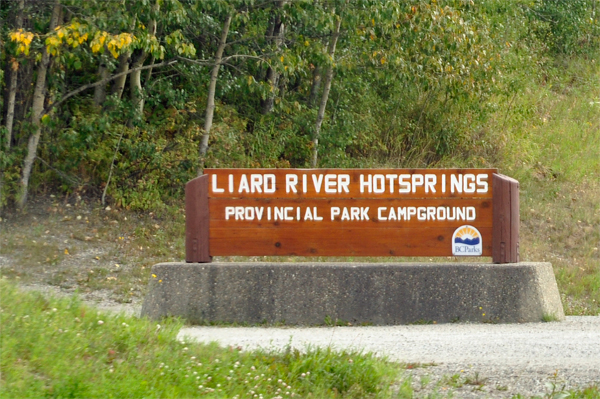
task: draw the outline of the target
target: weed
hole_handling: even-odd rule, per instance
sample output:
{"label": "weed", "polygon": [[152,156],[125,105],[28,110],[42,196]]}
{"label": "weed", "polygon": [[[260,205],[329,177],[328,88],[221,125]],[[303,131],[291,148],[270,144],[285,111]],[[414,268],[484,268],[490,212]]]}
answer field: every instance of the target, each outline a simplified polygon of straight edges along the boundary
{"label": "weed", "polygon": [[465,384],[471,385],[480,386],[480,387],[485,385],[488,379],[488,378],[481,377],[478,372],[475,372],[474,376],[472,377],[467,376],[465,379]]}
{"label": "weed", "polygon": [[410,323],[408,324],[413,325],[427,325],[436,324],[436,322],[429,320],[420,319]]}
{"label": "weed", "polygon": [[542,317],[542,321],[545,322],[555,322],[560,320],[555,316],[557,315],[551,314],[544,314]]}
{"label": "weed", "polygon": [[445,385],[455,388],[459,388],[463,386],[466,382],[465,378],[459,374],[454,374],[450,376],[445,376],[442,381],[442,384]]}

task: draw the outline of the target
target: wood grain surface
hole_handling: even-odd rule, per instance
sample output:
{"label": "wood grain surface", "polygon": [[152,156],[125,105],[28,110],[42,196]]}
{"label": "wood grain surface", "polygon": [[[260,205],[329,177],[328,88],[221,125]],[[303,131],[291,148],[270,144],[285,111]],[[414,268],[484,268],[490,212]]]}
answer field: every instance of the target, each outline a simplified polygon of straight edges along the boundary
{"label": "wood grain surface", "polygon": [[[455,228],[400,228],[396,229],[360,228],[342,228],[334,229],[280,227],[256,229],[240,228],[212,228],[210,239],[211,255],[238,256],[319,256],[452,256],[451,241]],[[492,234],[492,227],[483,227],[479,229],[483,239],[483,256],[491,256]]]}

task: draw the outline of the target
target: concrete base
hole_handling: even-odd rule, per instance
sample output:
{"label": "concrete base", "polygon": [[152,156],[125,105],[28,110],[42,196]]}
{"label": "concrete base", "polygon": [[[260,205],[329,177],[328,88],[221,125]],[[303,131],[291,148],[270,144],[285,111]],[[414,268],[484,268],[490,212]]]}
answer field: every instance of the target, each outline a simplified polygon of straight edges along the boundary
{"label": "concrete base", "polygon": [[354,324],[393,325],[410,323],[487,322],[497,323],[538,322],[544,319],[564,320],[564,313],[551,263],[486,264],[470,263],[397,263],[391,264],[365,263],[162,263],[154,266],[148,294],[142,308],[142,315],[156,319],[167,316],[179,316],[192,323],[220,322],[231,323],[283,323],[297,325],[324,325],[328,320]]}

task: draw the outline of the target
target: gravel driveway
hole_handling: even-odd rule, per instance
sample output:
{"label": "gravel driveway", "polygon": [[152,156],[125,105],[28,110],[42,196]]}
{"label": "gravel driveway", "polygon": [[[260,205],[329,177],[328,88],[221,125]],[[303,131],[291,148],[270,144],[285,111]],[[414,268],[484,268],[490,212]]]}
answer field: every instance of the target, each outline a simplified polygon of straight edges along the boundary
{"label": "gravel driveway", "polygon": [[600,316],[570,316],[563,322],[512,324],[452,324],[379,327],[266,328],[188,327],[181,330],[180,335],[202,342],[215,341],[225,346],[242,346],[245,350],[259,347],[281,349],[291,343],[292,347],[301,348],[311,345],[372,352],[387,357],[391,360],[406,363],[434,363],[429,366],[412,368],[408,370],[418,397],[426,397],[434,391],[444,397],[451,391],[454,398],[510,398],[520,393],[524,397],[546,394],[552,392],[552,384],[559,390],[581,387],[600,382]]}

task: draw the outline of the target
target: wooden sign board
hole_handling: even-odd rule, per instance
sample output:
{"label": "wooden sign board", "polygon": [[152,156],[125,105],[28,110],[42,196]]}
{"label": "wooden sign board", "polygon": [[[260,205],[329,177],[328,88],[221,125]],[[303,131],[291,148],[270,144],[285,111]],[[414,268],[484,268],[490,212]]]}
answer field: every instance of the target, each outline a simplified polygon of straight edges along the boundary
{"label": "wooden sign board", "polygon": [[[186,188],[186,261],[191,262],[209,262],[212,256],[265,256],[492,256],[494,252],[494,236],[505,236],[503,249],[497,251],[494,260],[500,262],[513,261],[518,252],[510,249],[519,243],[513,234],[516,228],[518,238],[518,186],[511,197],[510,190],[516,181],[497,174],[495,169],[208,169],[204,175],[189,182]],[[511,216],[516,205],[517,217]]]}

